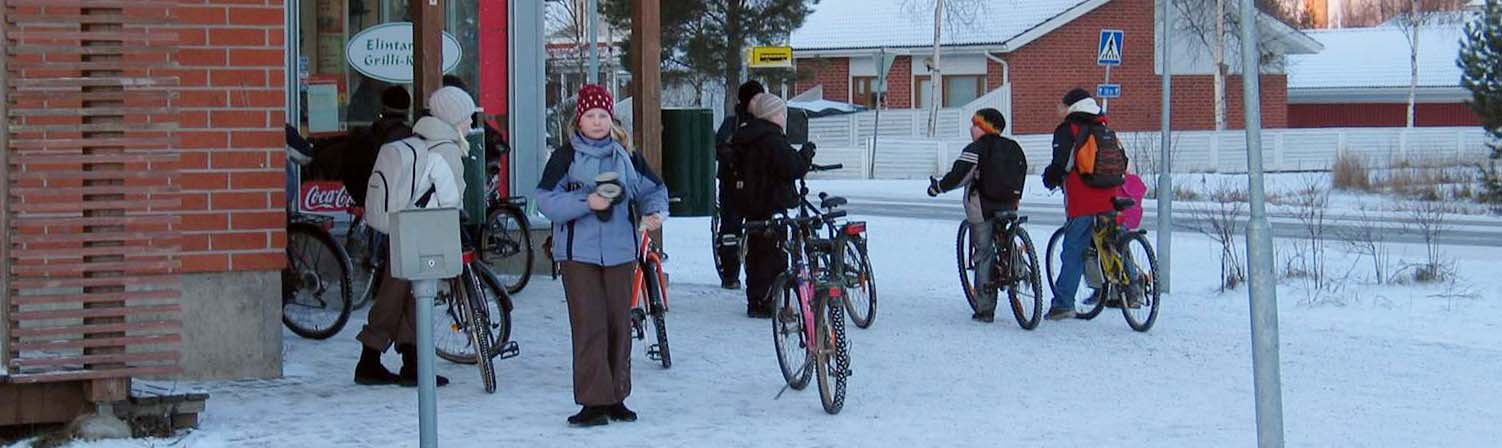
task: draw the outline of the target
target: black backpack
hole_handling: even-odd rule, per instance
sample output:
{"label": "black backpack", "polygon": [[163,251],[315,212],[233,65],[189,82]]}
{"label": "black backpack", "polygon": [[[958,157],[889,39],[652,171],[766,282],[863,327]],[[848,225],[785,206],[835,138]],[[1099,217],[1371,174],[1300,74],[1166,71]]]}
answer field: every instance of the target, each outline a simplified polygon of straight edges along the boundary
{"label": "black backpack", "polygon": [[977,190],[984,199],[995,202],[1010,203],[1020,200],[1024,189],[1027,170],[1026,156],[1016,141],[1003,137],[997,137],[985,139],[988,145],[981,153],[977,163],[979,173]]}
{"label": "black backpack", "polygon": [[779,210],[795,207],[798,203],[793,182],[775,179],[771,169],[772,155],[765,152],[768,148],[755,142],[733,142],[734,151],[733,172],[731,177],[733,192],[732,197],[738,209],[746,216],[769,216]]}
{"label": "black backpack", "polygon": [[1081,129],[1077,134],[1073,151],[1074,168],[1081,176],[1082,181],[1088,186],[1096,188],[1110,188],[1124,185],[1128,161],[1128,157],[1115,132],[1104,124],[1093,124]]}

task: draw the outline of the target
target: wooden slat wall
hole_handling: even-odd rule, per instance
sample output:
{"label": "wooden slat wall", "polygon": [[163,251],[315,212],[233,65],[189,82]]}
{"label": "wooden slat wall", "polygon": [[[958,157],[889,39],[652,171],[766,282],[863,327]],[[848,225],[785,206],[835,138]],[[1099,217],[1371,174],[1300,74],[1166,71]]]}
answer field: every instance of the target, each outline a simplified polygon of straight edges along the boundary
{"label": "wooden slat wall", "polygon": [[175,3],[145,0],[3,0],[6,124],[0,131],[7,133],[5,224],[6,235],[4,317],[6,353],[1,354],[13,382],[114,381],[142,375],[168,375],[177,371],[180,339],[180,243],[171,230],[179,224],[176,173],[180,160],[175,146],[177,114],[174,107],[176,78],[158,74],[173,68],[178,35],[172,24]]}

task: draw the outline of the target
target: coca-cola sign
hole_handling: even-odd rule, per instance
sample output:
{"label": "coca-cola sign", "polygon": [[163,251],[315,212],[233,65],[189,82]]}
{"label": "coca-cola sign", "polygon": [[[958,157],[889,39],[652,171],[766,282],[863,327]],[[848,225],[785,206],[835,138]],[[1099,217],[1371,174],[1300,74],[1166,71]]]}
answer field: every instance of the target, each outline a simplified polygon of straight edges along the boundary
{"label": "coca-cola sign", "polygon": [[343,214],[354,204],[343,183],[335,181],[316,181],[302,183],[299,203],[301,212],[319,214]]}

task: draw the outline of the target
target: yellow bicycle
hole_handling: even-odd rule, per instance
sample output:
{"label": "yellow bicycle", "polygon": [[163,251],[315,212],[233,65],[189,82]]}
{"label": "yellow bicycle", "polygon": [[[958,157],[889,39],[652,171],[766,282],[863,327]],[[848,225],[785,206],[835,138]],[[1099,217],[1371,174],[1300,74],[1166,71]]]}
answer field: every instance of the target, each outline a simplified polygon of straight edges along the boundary
{"label": "yellow bicycle", "polygon": [[[1158,269],[1154,250],[1146,237],[1146,230],[1130,230],[1119,223],[1117,214],[1136,204],[1131,198],[1116,198],[1113,202],[1115,211],[1095,216],[1092,234],[1092,246],[1087,252],[1084,280],[1096,292],[1083,302],[1076,317],[1082,319],[1093,319],[1107,307],[1120,308],[1130,327],[1137,332],[1146,332],[1154,325],[1160,309],[1160,290],[1155,286]],[[1062,263],[1061,252],[1064,230],[1061,226],[1050,238],[1046,252],[1050,288],[1056,287]]]}

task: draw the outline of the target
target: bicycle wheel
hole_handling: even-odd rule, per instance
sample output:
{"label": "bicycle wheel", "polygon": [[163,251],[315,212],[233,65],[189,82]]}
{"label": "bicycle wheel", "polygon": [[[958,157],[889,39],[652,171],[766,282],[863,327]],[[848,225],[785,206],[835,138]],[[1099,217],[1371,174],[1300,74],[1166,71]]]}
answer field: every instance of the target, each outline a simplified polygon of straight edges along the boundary
{"label": "bicycle wheel", "polygon": [[776,307],[772,325],[774,342],[782,375],[790,388],[800,390],[807,386],[812,373],[808,342],[805,337],[805,316],[801,309],[801,292],[793,278],[787,274],[782,274],[774,282],[768,292],[769,298]]}
{"label": "bicycle wheel", "polygon": [[872,325],[876,316],[877,304],[876,287],[872,270],[864,241],[853,237],[846,240],[845,268],[843,300],[851,320],[858,328],[866,329]]}
{"label": "bicycle wheel", "polygon": [[1043,303],[1041,281],[1038,271],[1038,261],[1030,236],[1025,229],[1018,225],[1010,242],[1011,261],[1002,265],[1011,267],[1011,281],[1008,287],[1008,293],[1014,315],[1020,327],[1026,330],[1035,329],[1040,322],[1043,312]]}
{"label": "bicycle wheel", "polygon": [[[1064,235],[1064,229],[1060,228],[1051,235],[1045,254],[1049,288],[1054,297],[1059,296],[1057,288],[1059,273],[1062,267],[1062,242]],[[1085,304],[1076,299],[1076,319],[1090,320],[1098,316],[1104,310],[1104,300],[1096,300],[1091,304]]]}
{"label": "bicycle wheel", "polygon": [[362,224],[357,229],[351,230],[352,234],[345,237],[348,242],[355,233],[361,234],[356,239],[362,242],[356,244],[361,250],[361,255],[350,254],[353,267],[353,274],[354,300],[353,309],[361,309],[369,305],[378,294],[381,282],[381,275],[385,268],[384,258],[386,253],[383,236]]}
{"label": "bicycle wheel", "polygon": [[283,323],[294,333],[305,338],[320,340],[330,338],[343,329],[351,313],[351,289],[350,263],[347,255],[328,232],[316,225],[304,223],[294,223],[287,226],[287,267],[282,270],[283,290]]}
{"label": "bicycle wheel", "polygon": [[534,259],[534,251],[531,242],[527,219],[520,209],[510,206],[499,206],[490,211],[486,224],[482,229],[480,255],[489,264],[495,267],[505,289],[509,294],[516,294],[525,288],[530,278]]}
{"label": "bicycle wheel", "polygon": [[1126,241],[1122,250],[1124,264],[1130,264],[1136,273],[1131,279],[1132,288],[1112,288],[1124,290],[1120,293],[1125,305],[1121,308],[1130,327],[1139,332],[1145,332],[1151,329],[1158,315],[1160,306],[1160,293],[1155,281],[1158,274],[1158,267],[1153,249],[1143,234],[1137,233]]}
{"label": "bicycle wheel", "polygon": [[484,321],[473,320],[460,305],[465,296],[455,293],[454,285],[462,280],[456,279],[440,283],[433,313],[435,345],[439,357],[451,362],[462,364],[473,364],[477,362],[477,346],[469,335],[471,323],[487,326],[490,336],[486,348],[490,358],[496,357],[509,341],[512,325],[510,313],[509,298],[500,286],[500,282],[487,266],[474,262],[472,271],[467,272],[466,276],[473,276],[478,283],[479,295],[485,305]]}
{"label": "bicycle wheel", "polygon": [[488,393],[494,393],[497,387],[493,362],[492,337],[488,314],[482,311],[488,307],[481,291],[482,287],[478,277],[471,267],[467,266],[463,275],[465,295],[462,308],[467,315],[470,323],[468,330],[472,345],[476,348],[476,352],[484,354],[475,357],[479,368],[484,389]]}
{"label": "bicycle wheel", "polygon": [[661,271],[660,266],[653,263],[644,263],[644,269],[643,273],[647,292],[648,310],[656,336],[655,343],[646,347],[649,358],[659,361],[664,368],[671,368],[672,364],[668,340],[665,314],[667,310],[665,305],[666,301],[666,283]]}
{"label": "bicycle wheel", "polygon": [[978,312],[978,308],[975,283],[976,275],[973,262],[974,245],[970,235],[971,227],[968,222],[961,220],[957,233],[955,247],[957,264],[960,282],[967,301],[972,309],[973,313]]}
{"label": "bicycle wheel", "polygon": [[717,207],[711,212],[710,231],[712,256],[716,273],[724,273],[723,261],[720,252],[723,247],[720,231],[720,227],[719,208]]}
{"label": "bicycle wheel", "polygon": [[816,372],[822,404],[825,411],[830,414],[837,414],[842,410],[846,393],[846,381],[849,370],[849,349],[844,324],[843,307],[836,303],[831,303],[821,299],[815,309],[816,335],[825,343],[817,344],[816,357]]}

